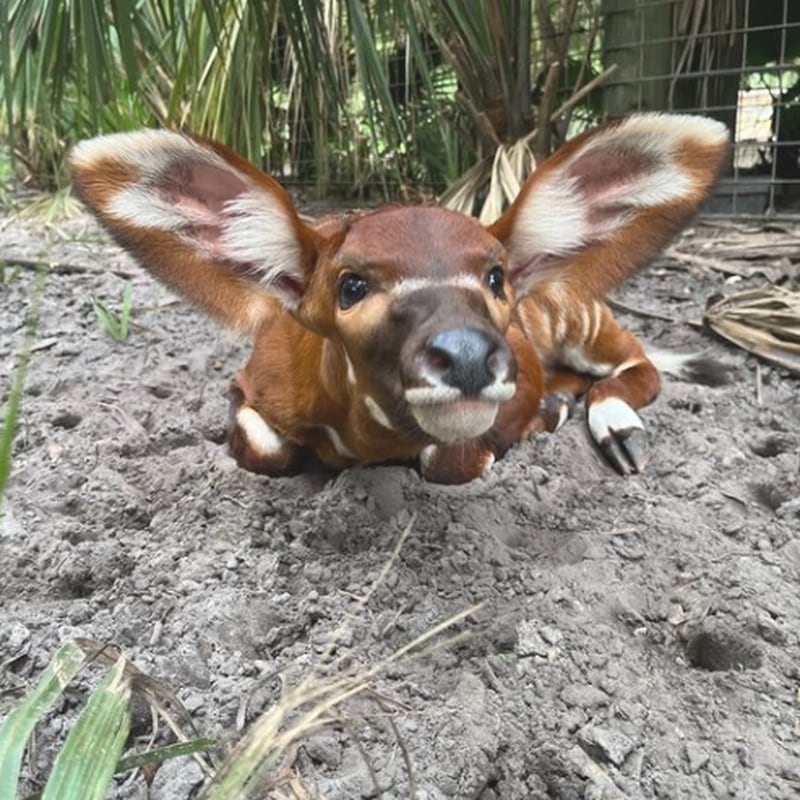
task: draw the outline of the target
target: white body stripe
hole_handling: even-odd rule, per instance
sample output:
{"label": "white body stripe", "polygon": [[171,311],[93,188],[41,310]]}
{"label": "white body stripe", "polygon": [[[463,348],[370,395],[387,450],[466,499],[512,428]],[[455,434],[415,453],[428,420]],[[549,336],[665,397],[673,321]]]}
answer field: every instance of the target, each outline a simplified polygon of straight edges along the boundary
{"label": "white body stripe", "polygon": [[371,417],[379,424],[383,427],[389,430],[393,430],[393,426],[386,414],[377,402],[371,396],[366,395],[364,399],[365,405]]}
{"label": "white body stripe", "polygon": [[338,431],[336,431],[332,426],[323,426],[323,427],[330,439],[338,455],[344,458],[356,459],[356,456],[347,447],[344,443]]}
{"label": "white body stripe", "polygon": [[356,384],[356,377],[354,368],[349,356],[345,352],[345,357],[347,372],[347,379],[350,384]]}
{"label": "white body stripe", "polygon": [[559,352],[558,359],[559,361],[577,372],[597,377],[604,377],[610,375],[614,369],[612,365],[598,362],[592,362],[588,360],[583,349],[579,347],[566,347]]}

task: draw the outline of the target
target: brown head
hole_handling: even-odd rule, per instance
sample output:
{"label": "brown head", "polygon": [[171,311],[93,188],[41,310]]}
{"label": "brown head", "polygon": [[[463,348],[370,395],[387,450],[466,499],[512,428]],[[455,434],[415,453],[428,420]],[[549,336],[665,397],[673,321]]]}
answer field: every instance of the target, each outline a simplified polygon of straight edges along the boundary
{"label": "brown head", "polygon": [[449,442],[478,436],[491,426],[500,403],[511,398],[515,389],[516,366],[505,336],[514,302],[514,289],[506,280],[508,267],[505,249],[484,227],[471,218],[439,208],[397,206],[352,217],[323,246],[305,292],[294,314],[303,325],[341,344],[347,359],[349,379],[367,394],[396,429],[412,432],[416,427],[436,441]]}

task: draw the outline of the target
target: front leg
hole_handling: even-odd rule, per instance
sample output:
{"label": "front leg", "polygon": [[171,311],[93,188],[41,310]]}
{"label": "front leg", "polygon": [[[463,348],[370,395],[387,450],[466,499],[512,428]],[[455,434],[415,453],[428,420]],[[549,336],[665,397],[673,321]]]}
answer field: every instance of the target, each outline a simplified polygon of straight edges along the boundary
{"label": "front leg", "polygon": [[296,473],[301,468],[304,455],[304,449],[287,440],[271,427],[255,409],[246,402],[244,393],[237,383],[233,383],[230,392],[230,424],[227,437],[230,451],[240,467],[256,473],[277,477]]}
{"label": "front leg", "polygon": [[590,434],[612,466],[623,475],[642,471],[649,460],[650,454],[643,423],[636,410],[650,403],[657,396],[660,386],[659,374],[634,335],[620,327],[607,306],[595,304],[593,310],[597,317],[598,326],[589,328],[593,335],[584,341],[568,341],[559,348],[560,359],[566,366],[596,378],[586,392],[587,420]]}
{"label": "front leg", "polygon": [[486,474],[495,462],[496,456],[492,448],[481,438],[453,444],[439,444],[426,446],[420,454],[420,466],[422,477],[431,482],[452,485],[466,483]]}

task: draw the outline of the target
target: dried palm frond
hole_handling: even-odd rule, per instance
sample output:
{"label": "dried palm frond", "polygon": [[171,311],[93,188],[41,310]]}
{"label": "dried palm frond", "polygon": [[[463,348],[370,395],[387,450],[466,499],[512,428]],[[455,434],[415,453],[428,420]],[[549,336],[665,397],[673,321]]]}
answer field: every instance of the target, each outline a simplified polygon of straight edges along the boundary
{"label": "dried palm frond", "polygon": [[800,375],[800,291],[787,289],[780,286],[771,285],[763,288],[743,291],[724,298],[712,304],[705,312],[704,321],[714,332],[760,358]]}
{"label": "dried palm frond", "polygon": [[518,193],[524,179],[532,172],[536,164],[530,141],[536,134],[535,130],[530,134],[510,144],[499,144],[494,155],[484,159],[469,170],[442,195],[439,201],[442,206],[471,215],[475,209],[476,199],[485,194],[478,217],[484,225],[493,222],[514,199]]}

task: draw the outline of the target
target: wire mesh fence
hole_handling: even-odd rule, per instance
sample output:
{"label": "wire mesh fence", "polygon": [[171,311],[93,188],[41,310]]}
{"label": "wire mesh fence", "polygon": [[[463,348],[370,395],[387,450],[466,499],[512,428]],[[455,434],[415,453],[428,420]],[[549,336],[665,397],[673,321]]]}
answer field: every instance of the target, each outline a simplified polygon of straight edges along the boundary
{"label": "wire mesh fence", "polygon": [[604,109],[611,115],[639,109],[668,110],[703,113],[727,122],[735,137],[730,167],[708,211],[717,213],[744,214],[800,213],[800,3],[795,0],[738,0],[706,4],[702,10],[697,2],[604,0],[603,60],[620,64],[618,70],[604,88]]}
{"label": "wire mesh fence", "polygon": [[[707,211],[714,214],[800,214],[800,0],[550,0],[533,4],[530,68],[531,78],[525,112],[539,129],[537,158],[580,131],[608,118],[643,110],[707,114],[728,124],[734,140],[729,167]],[[427,36],[424,67],[401,34],[385,48],[385,62],[391,95],[406,139],[392,143],[376,141],[365,125],[351,122],[327,166],[330,190],[366,197],[440,194],[452,177],[486,156],[486,142],[474,130],[486,122],[502,136],[505,122],[498,119],[500,101],[486,96],[482,108],[470,108],[464,73],[452,66],[462,44],[457,36]],[[319,165],[302,161],[302,139],[289,160],[277,167],[288,184],[311,186],[318,176]],[[565,102],[571,108],[547,122],[550,113]],[[549,83],[555,74],[555,91],[549,95]]]}
{"label": "wire mesh fence", "polygon": [[572,136],[601,121],[639,110],[703,113],[725,122],[734,134],[731,161],[710,211],[725,214],[800,213],[800,0],[488,0],[482,4],[455,0],[327,0],[323,3],[242,3],[236,0],[143,4],[135,16],[116,13],[117,4],[87,3],[93,14],[72,15],[71,5],[33,0],[11,5],[8,25],[0,26],[0,43],[9,56],[0,72],[0,149],[6,142],[32,185],[57,185],[64,154],[73,141],[103,132],[159,125],[189,131],[221,141],[308,197],[339,195],[352,203],[439,196],[447,189],[462,210],[489,216],[506,203],[527,169]]}

